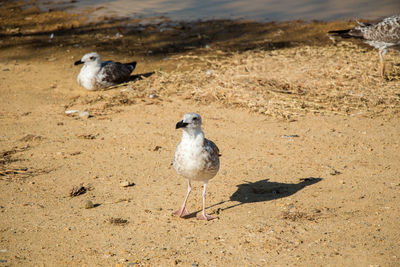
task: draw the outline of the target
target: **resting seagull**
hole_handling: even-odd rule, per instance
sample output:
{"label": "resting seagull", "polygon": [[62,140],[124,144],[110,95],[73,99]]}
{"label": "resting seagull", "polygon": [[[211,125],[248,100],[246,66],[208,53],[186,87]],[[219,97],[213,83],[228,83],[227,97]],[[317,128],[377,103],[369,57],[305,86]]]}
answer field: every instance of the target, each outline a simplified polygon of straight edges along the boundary
{"label": "resting seagull", "polygon": [[77,78],[78,84],[82,86],[88,90],[95,90],[112,86],[125,82],[129,81],[130,75],[136,66],[136,62],[124,64],[117,62],[110,61],[106,61],[102,62],[100,57],[97,53],[93,52],[84,55],[80,60],[75,62],[74,65],[84,64]]}
{"label": "resting seagull", "polygon": [[381,76],[384,77],[384,60],[383,56],[387,51],[388,48],[400,50],[400,15],[394,15],[386,18],[374,24],[363,23],[359,23],[359,25],[354,28],[345,30],[330,31],[329,34],[332,34],[332,36],[340,36],[344,38],[359,38],[363,39],[366,43],[374,47],[379,50],[380,64],[379,71]]}
{"label": "resting seagull", "polygon": [[217,174],[220,165],[219,160],[219,150],[215,143],[205,138],[204,134],[201,128],[202,120],[200,115],[195,113],[188,113],[183,116],[183,119],[176,124],[176,129],[182,128],[183,132],[181,142],[177,145],[175,153],[173,165],[177,173],[187,179],[188,184],[187,193],[183,203],[182,207],[172,214],[182,217],[189,215],[186,205],[191,189],[191,182],[192,180],[204,182],[202,197],[203,202],[203,206],[201,214],[197,218],[201,220],[211,220],[217,218],[205,213],[205,203],[207,182]]}

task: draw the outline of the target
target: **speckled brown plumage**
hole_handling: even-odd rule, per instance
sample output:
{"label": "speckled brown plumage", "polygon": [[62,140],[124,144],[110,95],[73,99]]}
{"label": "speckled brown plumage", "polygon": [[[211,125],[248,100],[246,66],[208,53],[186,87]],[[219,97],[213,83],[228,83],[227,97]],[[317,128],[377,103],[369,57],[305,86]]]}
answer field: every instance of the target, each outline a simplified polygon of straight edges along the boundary
{"label": "speckled brown plumage", "polygon": [[343,30],[332,31],[328,32],[333,36],[339,36],[345,38],[359,38],[363,39],[366,43],[374,47],[379,50],[379,54],[381,66],[380,67],[380,73],[382,77],[384,74],[384,60],[383,56],[387,51],[388,48],[400,50],[400,15],[395,15],[386,18],[374,24],[363,23],[351,29]]}

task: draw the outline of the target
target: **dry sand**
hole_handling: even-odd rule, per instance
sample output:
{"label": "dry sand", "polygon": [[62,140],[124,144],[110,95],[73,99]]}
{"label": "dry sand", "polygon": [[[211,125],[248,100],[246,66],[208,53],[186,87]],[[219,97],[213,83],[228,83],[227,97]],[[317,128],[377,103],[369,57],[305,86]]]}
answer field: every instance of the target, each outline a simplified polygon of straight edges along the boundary
{"label": "dry sand", "polygon": [[[86,24],[83,17],[58,11],[42,13],[33,5],[27,8],[16,2],[6,2],[0,9],[1,38],[0,43],[0,266],[400,266],[400,226],[399,222],[400,163],[400,70],[398,53],[390,52],[387,56],[387,77],[384,81],[377,75],[378,56],[376,51],[362,44],[348,41],[332,43],[325,34],[328,30],[351,26],[355,22],[295,22],[262,24],[250,22],[225,21],[148,25],[137,25],[141,21],[127,20]],[[222,153],[220,173],[208,184],[207,212],[219,216],[216,220],[205,222],[194,218],[180,219],[170,215],[182,203],[187,184],[171,167],[174,150],[182,134],[173,128],[183,114],[191,110],[203,116],[205,135],[217,143]],[[77,69],[72,63],[89,51],[97,51],[105,58],[123,62],[138,60],[134,75],[148,74],[125,85],[107,91],[87,92],[76,84]],[[194,213],[201,209],[201,182],[195,185],[187,208]],[[89,111],[89,118],[75,114],[66,115],[65,110]]]}

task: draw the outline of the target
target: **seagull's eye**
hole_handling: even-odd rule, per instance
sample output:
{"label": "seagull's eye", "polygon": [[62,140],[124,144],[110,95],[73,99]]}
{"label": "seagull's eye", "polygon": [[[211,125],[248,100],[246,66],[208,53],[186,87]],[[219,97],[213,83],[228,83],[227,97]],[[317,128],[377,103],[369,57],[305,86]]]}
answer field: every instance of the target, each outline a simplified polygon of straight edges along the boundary
{"label": "seagull's eye", "polygon": [[91,58],[90,56],[90,60],[92,60],[92,61],[96,59],[93,55]]}
{"label": "seagull's eye", "polygon": [[194,116],[193,121],[197,121],[198,119],[199,118],[195,117]]}

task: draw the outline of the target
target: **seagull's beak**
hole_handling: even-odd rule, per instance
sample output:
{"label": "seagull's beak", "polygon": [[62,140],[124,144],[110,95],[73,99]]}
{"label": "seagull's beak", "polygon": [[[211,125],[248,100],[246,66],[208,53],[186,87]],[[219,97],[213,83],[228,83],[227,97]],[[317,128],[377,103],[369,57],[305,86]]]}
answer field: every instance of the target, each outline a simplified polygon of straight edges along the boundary
{"label": "seagull's beak", "polygon": [[176,129],[183,128],[184,128],[189,124],[182,121],[184,120],[179,121],[176,125]]}
{"label": "seagull's beak", "polygon": [[76,65],[83,64],[84,62],[80,60],[77,61],[73,64]]}

